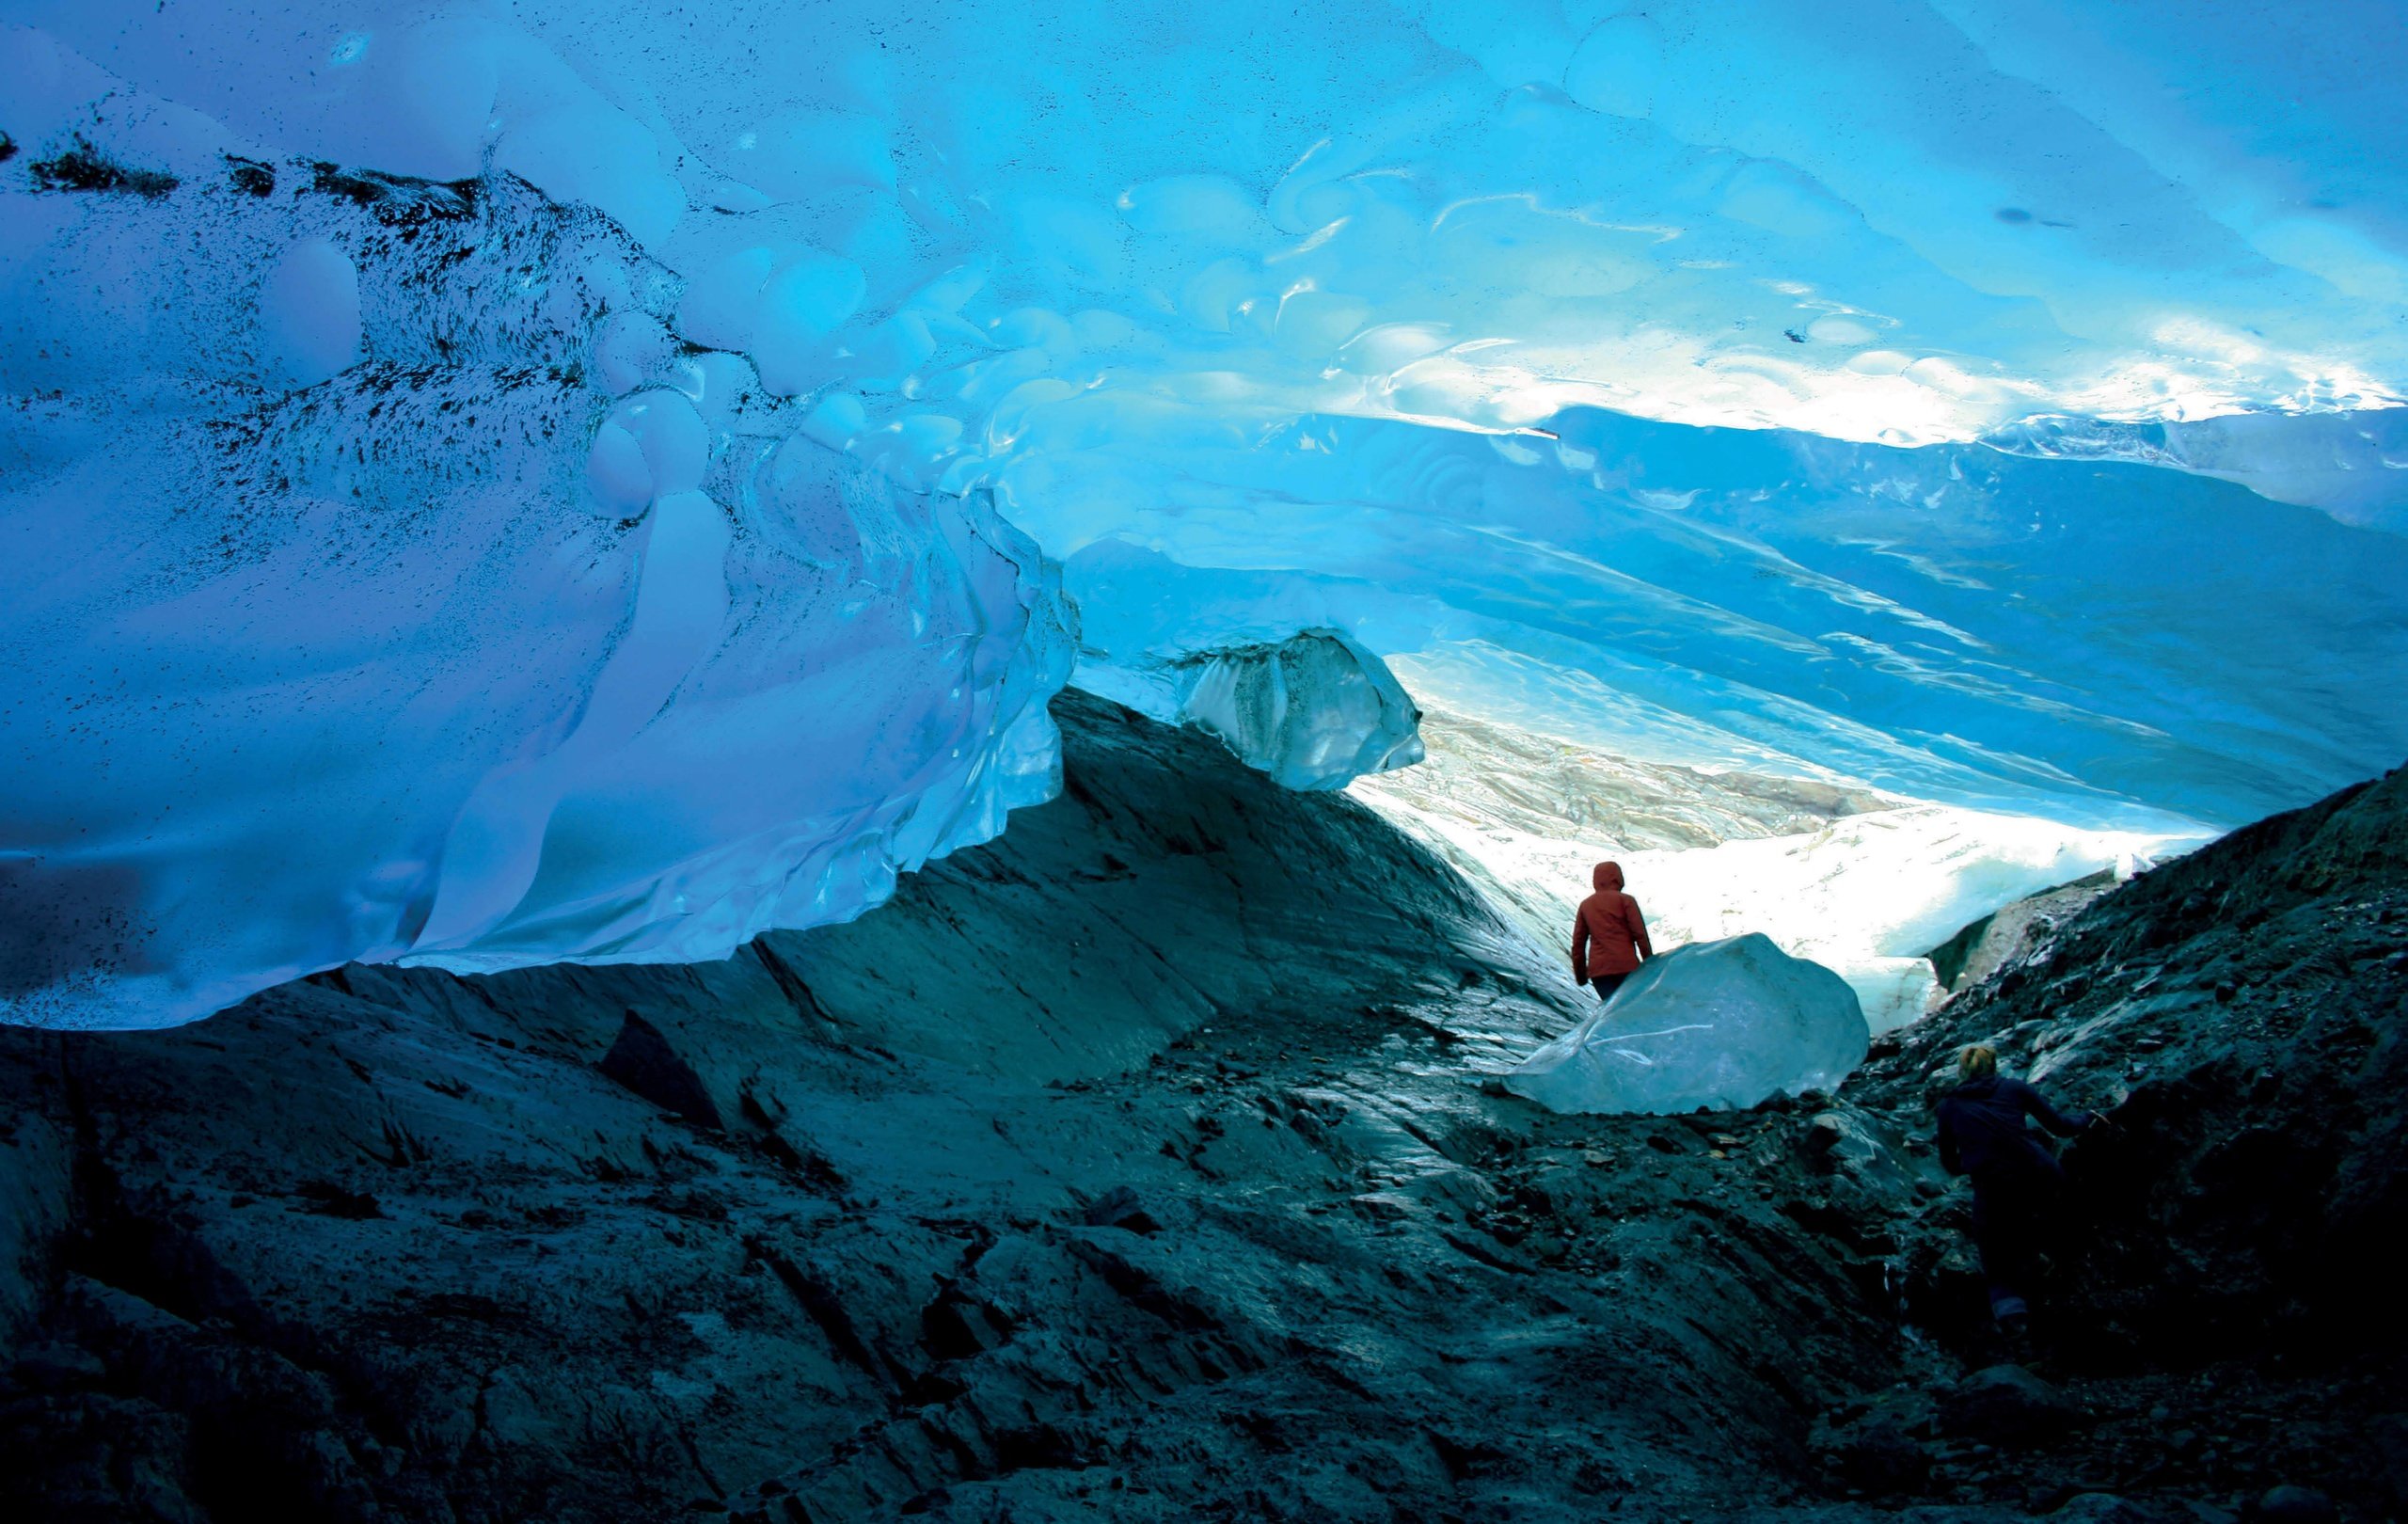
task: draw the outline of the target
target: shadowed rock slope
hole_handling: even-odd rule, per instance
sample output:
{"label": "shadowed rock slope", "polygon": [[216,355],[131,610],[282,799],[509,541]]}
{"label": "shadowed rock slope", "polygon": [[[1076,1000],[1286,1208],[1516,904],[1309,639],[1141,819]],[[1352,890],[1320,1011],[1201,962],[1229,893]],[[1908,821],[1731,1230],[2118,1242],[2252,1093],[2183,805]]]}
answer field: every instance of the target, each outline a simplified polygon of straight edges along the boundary
{"label": "shadowed rock slope", "polygon": [[2099,1362],[2285,1353],[2294,1359],[2346,1357],[2376,1341],[2396,1349],[2408,1326],[2391,1262],[2408,1200],[2408,770],[2245,829],[2106,896],[1867,1067],[1849,1086],[1850,1097],[1905,1107],[1969,1040],[1997,1045],[2004,1063],[2071,1103],[2109,1111],[2117,1130],[2076,1143],[2066,1161],[2090,1231],[2076,1238],[2081,1274],[2067,1276],[2060,1320]]}
{"label": "shadowed rock slope", "polygon": [[[2408,769],[2242,830],[2094,900],[2070,918],[2027,917],[2037,935],[1988,980],[1885,1042],[1845,1090],[1849,1107],[1908,1124],[1950,1077],[1961,1044],[1986,1041],[2064,1106],[2099,1108],[2117,1125],[2067,1146],[2068,1219],[2035,1331],[2039,1363],[2088,1409],[2081,1429],[2018,1465],[2027,1478],[2222,1498],[2256,1511],[2267,1487],[2310,1484],[2337,1500],[2341,1517],[2389,1520],[2408,1510],[2408,1319],[2398,1289],[2400,1246],[2408,1218]],[[1988,1357],[1962,1192],[1949,1192],[1893,1224],[1905,1315],[1972,1360]],[[1945,1455],[1924,1444],[1870,1466],[1873,1481],[1896,1483]],[[1896,1413],[1861,1404],[1833,1443],[1863,1462],[1864,1428]]]}
{"label": "shadowed rock slope", "polygon": [[[23,1517],[65,1520],[762,1520],[1861,1518],[1924,1501],[1927,1519],[2008,1518],[2104,1486],[2215,1510],[2256,1471],[2140,1472],[2135,1425],[1935,1419],[2015,1405],[1964,1374],[1988,1362],[1955,1229],[1963,1210],[1928,1158],[1919,1076],[1958,1027],[1893,1056],[1839,1102],[1680,1119],[1556,1118],[1500,1092],[1492,1077],[1574,1019],[1529,972],[1538,956],[1429,855],[1346,798],[1284,793],[1207,739],[1069,695],[1066,796],[906,883],[894,904],[852,925],[770,938],[712,965],[545,969],[483,978],[359,967],[277,989],[203,1024],[151,1034],[0,1033],[0,1304],[11,1361],[0,1382],[0,1471]],[[2123,1329],[2113,1350],[2045,1357],[2040,1405],[2149,1402],[2221,1355],[2166,1341],[2131,1236],[2111,1242],[2065,1326]],[[2161,993],[2177,943],[2137,944],[2188,900],[2149,875],[2083,917],[2135,943],[2117,974],[2101,940],[2053,944],[1948,1012],[1968,1032],[2050,987],[2067,945],[2141,1000]],[[2216,1198],[2138,1184],[2150,1233],[2180,1232],[2205,1273],[2253,1230]],[[2269,965],[2212,1018],[2272,1021],[2289,975]],[[2134,1040],[2114,1022],[2067,1046],[2123,1085]],[[2301,1282],[2294,1260],[2273,1258],[2259,1300],[2178,1319],[2239,1318]],[[2399,872],[2387,846],[2333,865],[2340,878]],[[2179,1151],[2172,1119],[2118,1146]],[[2351,1317],[2346,1285],[2301,1317]],[[2269,913],[2306,915],[2321,879]],[[2096,1179],[2142,1183],[2157,1155]]]}
{"label": "shadowed rock slope", "polygon": [[1352,801],[1283,792],[1197,737],[1072,695],[1066,796],[907,882],[895,903],[856,924],[767,939],[723,963],[551,969],[476,978],[358,966],[276,990],[203,1024],[145,1035],[1,1034],[19,1332],[0,1457],[41,1518],[634,1520],[723,1513],[749,1519],[1584,1516],[1631,1499],[1737,1503],[1803,1469],[1808,1420],[1833,1394],[1882,1374],[1878,1311],[1802,1229],[1739,1205],[1712,1166],[1667,1187],[1662,1164],[1705,1157],[1704,1135],[1667,1123],[1589,1163],[1579,1132],[1479,1086],[1570,1018],[1525,981],[1531,952],[1445,868]]}

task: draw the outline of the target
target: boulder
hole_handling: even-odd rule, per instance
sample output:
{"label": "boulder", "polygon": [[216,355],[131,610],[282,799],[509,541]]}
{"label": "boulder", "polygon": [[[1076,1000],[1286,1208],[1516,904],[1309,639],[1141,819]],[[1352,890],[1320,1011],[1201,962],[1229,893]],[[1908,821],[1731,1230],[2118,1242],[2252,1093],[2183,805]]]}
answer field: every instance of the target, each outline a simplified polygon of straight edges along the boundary
{"label": "boulder", "polygon": [[1752,932],[1736,938],[1687,945],[1648,960],[1602,1008],[1565,1035],[1545,1045],[1507,1077],[1511,1089],[1559,1112],[1677,1114],[1699,1109],[1740,1112],[1778,1095],[1833,1090],[1865,1057],[1871,1034],[1855,992],[1838,974],[1811,960],[1790,957],[1766,936]]}
{"label": "boulder", "polygon": [[2339,1515],[2334,1500],[2322,1491],[2294,1484],[2283,1484],[2268,1489],[2258,1500],[2248,1516],[2258,1524],[2338,1524]]}
{"label": "boulder", "polygon": [[2004,1363],[1974,1373],[1941,1399],[1940,1423],[1948,1434],[2009,1447],[2027,1445],[2061,1437],[2078,1426],[2085,1416],[2082,1407],[2063,1391],[2020,1366]]}

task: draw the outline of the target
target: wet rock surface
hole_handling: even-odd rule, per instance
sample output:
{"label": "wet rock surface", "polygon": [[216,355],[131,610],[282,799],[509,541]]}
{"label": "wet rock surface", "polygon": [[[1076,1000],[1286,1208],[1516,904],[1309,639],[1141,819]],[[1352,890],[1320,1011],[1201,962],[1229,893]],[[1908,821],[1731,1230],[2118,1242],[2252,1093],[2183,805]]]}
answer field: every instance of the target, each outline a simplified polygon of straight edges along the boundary
{"label": "wet rock surface", "polygon": [[1951,993],[1977,985],[2029,951],[2115,885],[2115,872],[2103,871],[2014,902],[1966,926],[1926,955],[1941,991]]}
{"label": "wet rock surface", "polygon": [[[1,1469],[23,1517],[77,1520],[1117,1519],[2205,1520],[2279,1516],[2272,1488],[2317,1489],[2349,1520],[2398,1510],[2399,1342],[2370,1271],[2337,1262],[2399,1207],[2400,971],[2375,949],[2408,912],[2400,779],[2140,878],[1896,1040],[1844,1089],[1741,1112],[1652,1118],[1558,1117],[1503,1092],[1496,1077],[1576,1018],[1530,971],[1540,957],[1443,867],[1347,799],[1283,793],[1210,742],[1071,695],[1067,795],[908,882],[893,906],[852,925],[768,938],[715,965],[546,969],[476,979],[359,967],[278,989],[204,1024],[146,1035],[0,1034]],[[1930,1157],[1925,1075],[1974,1036],[2004,1038],[2013,1066],[2065,1054],[2043,1084],[2122,1124],[2067,1153],[2082,1213],[2026,1350],[1995,1346],[1962,1230],[1967,1200]]]}

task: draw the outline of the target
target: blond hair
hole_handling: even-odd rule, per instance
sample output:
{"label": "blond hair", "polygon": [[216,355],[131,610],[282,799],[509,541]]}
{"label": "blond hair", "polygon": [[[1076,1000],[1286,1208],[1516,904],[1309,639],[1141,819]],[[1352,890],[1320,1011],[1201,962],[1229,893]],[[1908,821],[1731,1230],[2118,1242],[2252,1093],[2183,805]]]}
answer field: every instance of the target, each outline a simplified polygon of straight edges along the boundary
{"label": "blond hair", "polygon": [[1960,1082],[1993,1076],[1997,1073],[1997,1054],[1994,1048],[1982,1044],[1973,1044],[1964,1048],[1959,1054],[1958,1070]]}

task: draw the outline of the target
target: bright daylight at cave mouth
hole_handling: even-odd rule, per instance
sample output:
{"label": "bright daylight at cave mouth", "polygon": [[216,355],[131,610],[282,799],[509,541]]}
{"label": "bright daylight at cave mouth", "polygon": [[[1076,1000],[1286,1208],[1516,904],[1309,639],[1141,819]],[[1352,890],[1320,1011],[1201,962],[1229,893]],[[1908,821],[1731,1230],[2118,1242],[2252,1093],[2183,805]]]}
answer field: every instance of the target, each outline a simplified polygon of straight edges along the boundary
{"label": "bright daylight at cave mouth", "polygon": [[2383,1524],[2408,1516],[2408,1320],[2390,1280],[2408,1188],[2408,16],[2394,0],[1374,0],[1276,5],[852,0],[8,0],[0,23],[0,1483],[14,1518],[77,1524],[1339,1520],[1804,1524]]}

